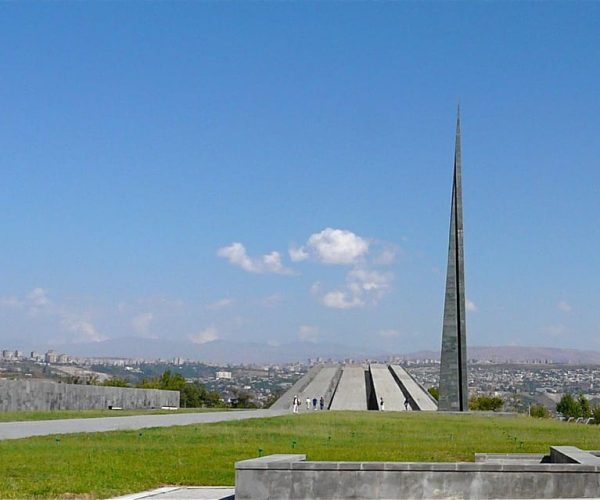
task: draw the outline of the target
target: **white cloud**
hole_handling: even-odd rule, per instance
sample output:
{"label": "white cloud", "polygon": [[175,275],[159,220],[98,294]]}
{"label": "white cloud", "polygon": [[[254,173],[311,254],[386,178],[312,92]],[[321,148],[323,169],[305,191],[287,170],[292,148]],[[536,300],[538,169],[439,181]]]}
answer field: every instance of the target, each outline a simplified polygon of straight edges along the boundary
{"label": "white cloud", "polygon": [[237,266],[250,273],[264,273],[291,274],[293,273],[291,269],[285,267],[282,262],[281,254],[276,251],[252,259],[247,253],[244,245],[238,242],[235,242],[230,245],[219,249],[217,253],[218,257],[226,258],[232,264]]}
{"label": "white cloud", "polygon": [[321,300],[323,305],[330,308],[341,309],[350,309],[364,306],[364,301],[358,297],[346,291],[342,291],[338,290],[324,294]]}
{"label": "white cloud", "polygon": [[398,249],[394,247],[389,246],[382,249],[380,253],[375,258],[373,262],[376,264],[386,266],[384,265],[389,265],[394,262],[399,251]]}
{"label": "white cloud", "polygon": [[364,268],[355,268],[348,273],[347,279],[351,289],[357,288],[361,293],[366,292],[379,295],[387,290],[391,281],[391,274],[372,270],[368,270]]}
{"label": "white cloud", "polygon": [[573,308],[572,307],[570,304],[563,300],[562,300],[558,302],[557,307],[560,311],[567,313],[571,313]]}
{"label": "white cloud", "polygon": [[[151,312],[145,312],[135,316],[132,320],[131,325],[134,331],[140,336],[147,337],[149,333],[149,329],[151,325],[154,320],[154,314]],[[154,338],[158,338],[155,335]]]}
{"label": "white cloud", "polygon": [[388,330],[383,330],[378,333],[380,337],[389,339],[392,338],[396,338],[400,336],[400,332],[396,330],[392,329],[386,329]]}
{"label": "white cloud", "polygon": [[75,335],[73,340],[76,342],[100,342],[108,339],[107,337],[99,333],[94,325],[91,321],[77,317],[73,315],[66,314],[61,320],[61,325],[69,332]]}
{"label": "white cloud", "polygon": [[280,305],[284,302],[284,295],[281,293],[275,293],[273,294],[268,296],[262,299],[260,303],[263,307],[272,308],[276,307]]}
{"label": "white cloud", "polygon": [[293,246],[289,248],[289,255],[292,262],[298,262],[303,261],[309,258],[309,253],[304,249],[306,248],[302,247],[298,248]]}
{"label": "white cloud", "polygon": [[313,284],[311,288],[311,293],[316,296],[320,297],[321,303],[327,307],[338,309],[349,309],[362,307],[368,304],[376,305],[389,289],[392,278],[391,273],[382,273],[378,271],[367,269],[363,267],[356,267],[347,273],[346,280],[346,285],[344,288],[322,294],[320,282]]}
{"label": "white cloud", "polygon": [[215,341],[219,339],[218,331],[213,325],[199,332],[195,335],[191,335],[188,337],[191,342],[198,344],[203,344]]}
{"label": "white cloud", "polygon": [[223,298],[206,306],[207,309],[212,310],[218,310],[227,308],[231,306],[235,303],[235,299],[227,298]]}
{"label": "white cloud", "polygon": [[477,312],[478,310],[478,309],[475,303],[468,299],[466,299],[466,311],[471,312]]}
{"label": "white cloud", "polygon": [[23,302],[19,299],[17,297],[11,296],[7,296],[5,297],[0,297],[0,308],[5,309],[18,309],[22,307],[23,306]]}
{"label": "white cloud", "polygon": [[300,341],[307,342],[316,342],[319,338],[319,328],[315,326],[307,325],[302,325],[299,330],[298,336]]}
{"label": "white cloud", "polygon": [[50,301],[47,295],[47,291],[42,288],[35,288],[26,296],[30,304],[35,307],[40,308],[44,307],[50,304]]}
{"label": "white cloud", "polygon": [[311,235],[308,240],[307,245],[319,261],[328,264],[348,265],[357,263],[369,250],[369,242],[350,231],[338,229],[327,228],[320,232]]}
{"label": "white cloud", "polygon": [[59,329],[62,333],[58,336],[66,342],[98,342],[108,339],[105,335],[101,334],[89,317],[91,313],[82,311],[75,307],[54,302],[50,298],[46,289],[37,287],[22,297],[8,297],[0,298],[0,307],[13,309],[21,314],[25,314],[26,318],[45,322],[45,329],[49,331]]}

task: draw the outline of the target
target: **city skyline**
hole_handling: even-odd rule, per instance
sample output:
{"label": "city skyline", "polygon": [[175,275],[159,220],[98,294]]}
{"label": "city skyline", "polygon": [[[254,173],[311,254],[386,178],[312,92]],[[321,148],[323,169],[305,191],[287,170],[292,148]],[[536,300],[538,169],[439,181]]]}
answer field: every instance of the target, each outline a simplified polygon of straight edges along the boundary
{"label": "city skyline", "polygon": [[600,267],[595,250],[600,242],[598,182],[600,37],[595,25],[600,6],[467,4],[430,5],[384,4],[322,5],[317,13],[308,5],[160,5],[37,5],[27,9],[5,3],[0,8],[7,71],[0,87],[5,109],[0,125],[4,246],[0,268],[0,345],[60,345],[132,337],[204,344],[213,340],[283,344],[297,341],[378,347],[395,353],[440,348],[447,242],[447,216],[456,101],[460,99],[462,119],[467,309],[470,345],[514,344],[600,349]]}

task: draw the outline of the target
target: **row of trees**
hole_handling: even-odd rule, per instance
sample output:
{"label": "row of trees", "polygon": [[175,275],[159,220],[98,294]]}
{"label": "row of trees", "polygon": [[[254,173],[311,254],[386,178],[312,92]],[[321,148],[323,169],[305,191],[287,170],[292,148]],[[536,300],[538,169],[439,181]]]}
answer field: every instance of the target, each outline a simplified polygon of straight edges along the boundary
{"label": "row of trees", "polygon": [[[556,411],[563,416],[567,418],[593,418],[592,424],[600,424],[600,405],[591,406],[590,401],[581,393],[578,397],[568,393],[562,396],[560,401],[556,406]],[[548,408],[541,404],[535,404],[530,407],[529,413],[532,417],[541,418],[549,418],[551,414]]]}
{"label": "row of trees", "polygon": [[[215,391],[209,391],[201,382],[187,382],[181,374],[172,372],[168,369],[160,376],[143,380],[134,386],[138,388],[153,389],[171,390],[180,392],[180,403],[181,407],[189,408],[204,407],[214,407],[225,406],[221,400],[219,393]],[[131,387],[129,381],[123,378],[114,378],[104,381],[102,385],[116,387]]]}
{"label": "row of trees", "polygon": [[600,405],[595,405],[592,407],[589,400],[582,394],[576,397],[571,394],[564,394],[557,405],[556,410],[565,417],[582,418],[593,418],[595,424],[600,424]]}
{"label": "row of trees", "polygon": [[[591,406],[590,401],[582,394],[576,397],[568,393],[563,395],[556,407],[556,411],[565,417],[582,418],[594,418],[593,423],[600,424],[600,405]],[[469,401],[469,409],[473,411],[501,411],[505,402],[501,397],[480,395],[472,397]],[[551,414],[550,410],[542,404],[533,404],[529,409],[529,415],[536,418],[550,418]],[[437,387],[429,387],[428,392],[437,400],[439,400],[439,391]]]}

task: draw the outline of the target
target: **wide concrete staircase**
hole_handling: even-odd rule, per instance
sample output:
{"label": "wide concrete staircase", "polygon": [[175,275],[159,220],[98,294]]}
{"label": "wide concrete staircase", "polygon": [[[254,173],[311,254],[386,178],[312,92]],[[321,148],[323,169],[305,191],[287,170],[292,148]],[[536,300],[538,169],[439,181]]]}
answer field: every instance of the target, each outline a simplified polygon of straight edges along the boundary
{"label": "wide concrete staircase", "polygon": [[[291,387],[271,408],[292,410],[294,396],[297,395],[301,403],[299,410],[304,413],[313,411],[312,400],[315,398],[319,401],[322,396],[325,401],[324,408],[334,410],[381,410],[381,400],[385,411],[437,411],[437,402],[402,366],[373,363],[362,365],[323,364],[312,367],[309,372]],[[307,409],[305,402],[307,398],[312,402]]]}

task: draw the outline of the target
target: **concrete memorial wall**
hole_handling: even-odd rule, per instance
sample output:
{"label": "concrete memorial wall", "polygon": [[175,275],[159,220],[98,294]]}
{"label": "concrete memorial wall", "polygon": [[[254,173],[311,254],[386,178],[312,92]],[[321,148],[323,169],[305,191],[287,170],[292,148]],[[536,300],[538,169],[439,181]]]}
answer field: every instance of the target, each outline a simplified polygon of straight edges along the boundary
{"label": "concrete memorial wall", "polygon": [[134,409],[172,407],[179,407],[180,395],[178,391],[170,391],[154,389],[142,389],[69,384],[65,384],[42,380],[0,380],[0,412],[36,410],[72,410],[105,409],[112,407],[117,407],[125,409]]}

